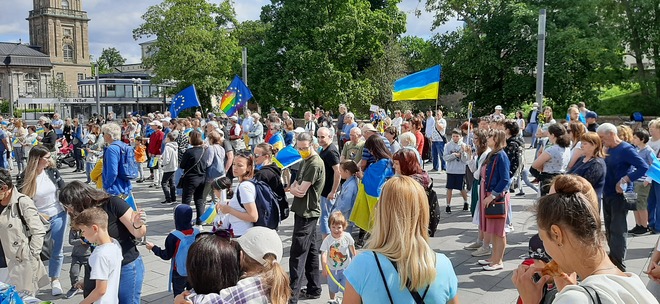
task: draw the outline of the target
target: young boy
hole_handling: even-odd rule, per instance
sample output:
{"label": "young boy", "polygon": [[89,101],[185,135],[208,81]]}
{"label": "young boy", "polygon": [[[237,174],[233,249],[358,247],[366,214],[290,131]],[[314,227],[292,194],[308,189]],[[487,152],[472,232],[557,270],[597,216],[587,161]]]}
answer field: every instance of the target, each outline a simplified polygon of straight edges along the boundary
{"label": "young boy", "polygon": [[[331,230],[331,234],[324,239],[320,248],[322,261],[322,272],[324,277],[328,278],[329,295],[330,299],[327,303],[339,303],[335,298],[335,294],[339,291],[339,287],[335,281],[344,286],[346,285],[346,280],[343,272],[351,262],[352,258],[356,256],[356,251],[353,239],[350,234],[344,231],[347,227],[347,221],[341,212],[338,211],[331,214],[329,219],[329,223]],[[334,280],[328,277],[328,267]]]}
{"label": "young boy", "polygon": [[447,182],[446,187],[447,191],[446,204],[446,213],[451,213],[451,209],[450,205],[452,197],[452,190],[459,190],[464,201],[463,207],[463,211],[469,211],[469,205],[467,201],[467,192],[464,188],[464,178],[466,165],[468,160],[468,156],[465,149],[465,145],[462,141],[461,131],[455,128],[452,132],[452,140],[447,143],[444,150],[443,157],[446,162]]}
{"label": "young boy", "polygon": [[[628,233],[636,235],[644,234],[650,231],[648,226],[649,222],[649,212],[647,208],[647,202],[651,188],[651,180],[645,175],[638,180],[633,182],[634,186],[634,190],[637,194],[637,199],[636,208],[634,214],[636,225],[633,229],[629,230]],[[656,158],[655,154],[652,148],[647,144],[650,138],[649,134],[646,130],[640,129],[634,132],[632,142],[638,149],[639,156],[650,166]]]}
{"label": "young boy", "polygon": [[168,204],[176,203],[176,190],[174,182],[174,174],[179,166],[178,159],[178,145],[176,141],[176,134],[171,132],[167,134],[165,146],[160,162],[160,166],[162,167],[163,175],[161,181],[161,185],[166,200],[160,203],[170,205]]}
{"label": "young boy", "polygon": [[122,251],[120,246],[117,241],[111,238],[108,233],[108,216],[106,212],[98,207],[87,209],[75,217],[75,227],[81,231],[83,236],[91,243],[96,245],[95,249],[89,257],[89,265],[91,269],[90,279],[96,281],[95,287],[92,291],[80,304],[112,304],[119,303],[118,295],[122,256]]}
{"label": "young boy", "polygon": [[75,296],[77,293],[82,292],[82,284],[78,280],[81,268],[84,267],[89,267],[88,262],[90,254],[90,245],[82,236],[82,232],[72,227],[71,227],[69,235],[69,242],[73,247],[71,254],[71,264],[69,272],[71,283],[71,288],[66,294],[65,298],[69,299]]}
{"label": "young boy", "polygon": [[[189,289],[192,287],[188,284],[185,269],[178,269],[177,264],[181,265],[179,261],[185,262],[187,257],[187,248],[183,249],[184,244],[189,247],[199,232],[200,231],[192,227],[193,211],[190,205],[184,204],[179,204],[174,210],[174,221],[176,230],[168,234],[165,240],[165,248],[162,249],[150,242],[146,242],[146,248],[164,260],[174,259],[172,263],[171,280],[172,288],[174,296],[181,294],[185,289]],[[189,243],[184,240],[188,237],[192,237]],[[183,252],[186,256],[177,256]]]}

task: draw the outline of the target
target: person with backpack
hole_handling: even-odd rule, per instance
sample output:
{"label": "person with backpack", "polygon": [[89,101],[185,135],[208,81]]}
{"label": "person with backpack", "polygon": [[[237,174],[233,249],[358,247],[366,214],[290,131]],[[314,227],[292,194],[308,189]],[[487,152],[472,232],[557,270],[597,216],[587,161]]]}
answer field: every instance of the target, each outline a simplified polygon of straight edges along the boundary
{"label": "person with backpack", "polygon": [[273,156],[277,153],[277,150],[273,148],[273,146],[267,143],[260,143],[255,149],[254,157],[256,166],[256,170],[254,176],[254,180],[262,181],[269,185],[272,189],[273,193],[277,195],[278,203],[280,211],[280,220],[287,219],[289,212],[289,206],[286,199],[286,195],[282,181],[282,170],[275,164],[272,161]]}
{"label": "person with backpack", "polygon": [[[214,130],[207,133],[208,149],[207,148],[206,167],[207,165],[205,185],[203,195],[203,200],[206,200],[210,193],[214,202],[216,197],[212,190],[211,183],[216,179],[226,175],[225,167],[226,151],[223,146],[225,141],[223,133],[219,130]],[[206,129],[211,128],[213,124],[218,124],[212,121],[206,124]]]}
{"label": "person with backpack", "polygon": [[186,260],[188,255],[188,251],[200,231],[192,226],[193,209],[188,205],[184,204],[178,204],[174,210],[174,218],[175,230],[168,234],[165,240],[165,245],[163,249],[150,242],[146,242],[146,248],[162,259],[165,260],[172,260],[170,274],[171,289],[175,297],[185,290],[190,290],[192,286],[187,281],[187,277]]}
{"label": "person with backpack", "polygon": [[[123,195],[130,196],[132,188],[129,174],[127,175],[125,169],[133,168],[137,172],[137,166],[134,155],[133,149],[121,141],[121,130],[120,126],[114,123],[108,123],[102,126],[102,132],[105,143],[110,143],[104,151],[103,156],[103,163],[102,174],[103,188],[109,195]],[[135,166],[130,166],[130,163],[135,164]],[[130,151],[131,157],[127,157]]]}
{"label": "person with backpack", "polygon": [[238,178],[239,182],[234,191],[236,195],[232,197],[228,202],[221,202],[216,205],[219,212],[224,215],[221,225],[222,229],[233,231],[234,237],[239,237],[245,233],[249,228],[253,227],[255,222],[259,219],[259,214],[257,209],[256,200],[257,195],[255,185],[250,181],[253,177],[254,173],[254,159],[252,155],[239,153],[234,159],[233,168],[233,175]]}
{"label": "person with backpack", "polygon": [[176,134],[170,133],[166,136],[165,148],[160,163],[163,173],[161,184],[162,189],[166,200],[160,203],[162,204],[169,204],[176,203],[176,190],[174,182],[174,174],[179,165],[178,158],[178,145],[176,141]]}

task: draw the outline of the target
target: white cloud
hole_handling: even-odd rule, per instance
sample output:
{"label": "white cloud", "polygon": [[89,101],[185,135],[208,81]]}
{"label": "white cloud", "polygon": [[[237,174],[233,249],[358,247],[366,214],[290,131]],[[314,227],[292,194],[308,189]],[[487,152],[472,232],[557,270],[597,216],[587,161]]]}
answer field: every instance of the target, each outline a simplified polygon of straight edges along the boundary
{"label": "white cloud", "polygon": [[[160,4],[160,0],[83,0],[83,9],[87,11],[90,19],[89,27],[90,53],[98,58],[103,48],[116,47],[127,60],[127,63],[135,63],[140,61],[141,51],[138,43],[143,42],[133,40],[132,30],[140,25],[142,21],[141,17],[150,5]],[[0,41],[15,42],[20,39],[25,42],[29,41],[28,21],[25,19],[32,8],[32,1],[24,0],[0,0],[0,30]],[[406,35],[412,35],[429,38],[435,34],[453,30],[460,26],[460,22],[454,20],[432,32],[433,15],[425,11],[424,4],[417,0],[404,0],[399,5],[400,9],[408,14]],[[239,21],[259,19],[262,6],[269,4],[270,0],[234,0],[234,7]],[[421,16],[417,17],[413,14],[416,9],[421,10]],[[211,0],[216,3],[220,0]]]}

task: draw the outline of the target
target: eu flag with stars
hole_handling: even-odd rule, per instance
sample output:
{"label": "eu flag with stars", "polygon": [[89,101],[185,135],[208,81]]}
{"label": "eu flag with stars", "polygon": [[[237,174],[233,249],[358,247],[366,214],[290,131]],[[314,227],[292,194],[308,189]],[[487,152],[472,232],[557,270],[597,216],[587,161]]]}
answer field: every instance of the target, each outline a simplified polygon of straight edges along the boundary
{"label": "eu flag with stars", "polygon": [[244,83],[238,76],[235,76],[233,80],[223,95],[220,104],[220,109],[228,116],[232,116],[239,110],[246,105],[248,100],[253,96],[251,92]]}
{"label": "eu flag with stars", "polygon": [[179,113],[184,110],[189,108],[196,107],[201,107],[197,94],[196,90],[194,85],[191,85],[180,92],[172,98],[170,109],[171,114],[171,118],[177,118]]}

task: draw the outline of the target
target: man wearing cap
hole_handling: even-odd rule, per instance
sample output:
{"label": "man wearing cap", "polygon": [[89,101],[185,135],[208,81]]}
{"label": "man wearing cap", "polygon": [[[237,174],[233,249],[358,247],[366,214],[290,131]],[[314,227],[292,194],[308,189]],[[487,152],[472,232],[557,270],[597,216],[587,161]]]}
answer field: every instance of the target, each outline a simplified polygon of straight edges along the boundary
{"label": "man wearing cap", "polygon": [[496,121],[505,120],[506,118],[504,114],[502,112],[503,109],[502,106],[498,105],[495,108],[495,112],[492,114],[490,116],[491,121]]}
{"label": "man wearing cap", "polygon": [[[162,147],[164,139],[164,133],[162,130],[163,125],[159,120],[155,120],[148,124],[154,132],[150,135],[149,140],[147,151],[150,158],[160,158],[162,151]],[[149,187],[160,187],[160,173],[157,166],[154,168],[150,168],[152,172],[153,180],[153,184]]]}
{"label": "man wearing cap", "polygon": [[531,144],[530,148],[535,148],[536,146],[536,135],[538,127],[539,106],[538,102],[534,102],[532,106],[532,111],[529,113],[527,121],[528,122],[525,131],[528,133],[532,134]]}
{"label": "man wearing cap", "polygon": [[[372,136],[378,136],[382,139],[386,146],[389,151],[390,146],[389,141],[386,137],[379,134],[374,126],[370,123],[365,123],[362,128],[362,133],[364,137],[365,141]],[[375,162],[375,158],[365,146],[362,150],[362,159],[358,165],[363,173],[368,166]]]}
{"label": "man wearing cap", "polygon": [[347,160],[351,160],[359,165],[361,161],[362,157],[362,153],[364,146],[364,141],[362,137],[362,130],[358,127],[353,127],[350,131],[350,141],[346,142],[344,148],[341,152],[341,161]]}
{"label": "man wearing cap", "polygon": [[[290,192],[294,197],[290,210],[294,213],[294,225],[293,229],[289,263],[290,285],[293,294],[290,303],[297,303],[299,299],[318,299],[322,291],[319,278],[319,247],[316,230],[317,222],[321,214],[320,200],[325,181],[325,169],[323,161],[313,148],[313,138],[308,132],[296,135],[296,148],[303,158],[297,178],[290,188]],[[301,291],[303,272],[307,280],[307,287],[305,291]]]}
{"label": "man wearing cap", "polygon": [[590,132],[596,132],[596,131],[599,126],[597,122],[597,120],[598,116],[596,112],[592,111],[588,111],[585,116],[587,124],[587,130]]}

